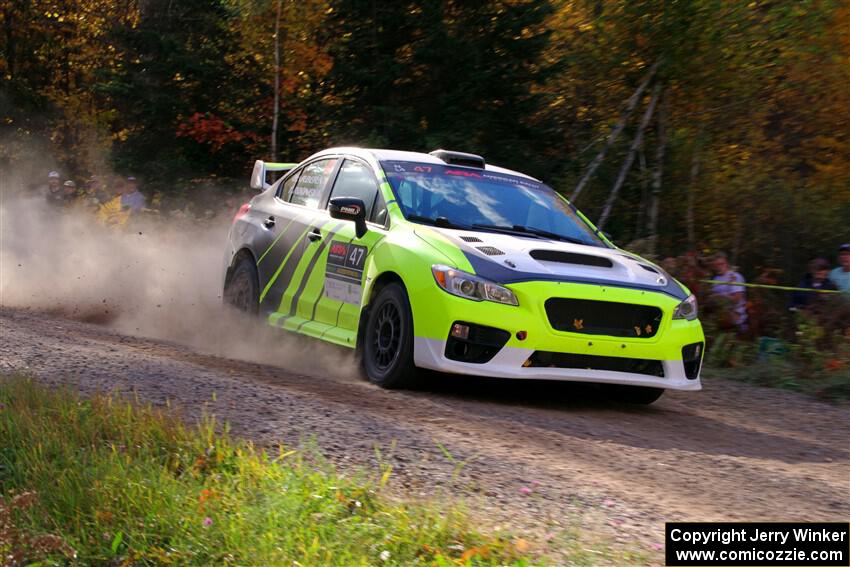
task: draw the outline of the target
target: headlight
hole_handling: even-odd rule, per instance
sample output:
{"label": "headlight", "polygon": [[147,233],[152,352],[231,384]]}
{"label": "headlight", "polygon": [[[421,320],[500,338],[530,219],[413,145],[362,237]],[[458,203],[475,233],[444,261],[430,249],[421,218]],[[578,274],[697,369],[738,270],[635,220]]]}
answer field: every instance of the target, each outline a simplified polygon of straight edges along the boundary
{"label": "headlight", "polygon": [[433,265],[432,272],[436,281],[441,288],[454,295],[476,301],[481,301],[485,300],[514,306],[518,305],[518,300],[512,291],[483,278],[443,265]]}
{"label": "headlight", "polygon": [[673,313],[673,319],[680,319],[693,320],[697,318],[698,314],[698,309],[696,297],[691,295],[681,302],[675,309]]}

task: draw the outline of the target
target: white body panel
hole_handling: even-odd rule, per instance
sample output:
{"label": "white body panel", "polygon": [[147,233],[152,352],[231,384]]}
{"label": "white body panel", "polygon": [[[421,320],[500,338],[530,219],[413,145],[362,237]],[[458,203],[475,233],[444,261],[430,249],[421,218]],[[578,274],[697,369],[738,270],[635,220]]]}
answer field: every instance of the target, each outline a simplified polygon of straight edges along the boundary
{"label": "white body panel", "polygon": [[683,362],[679,360],[668,360],[662,361],[665,377],[660,377],[633,373],[598,370],[565,368],[523,367],[523,363],[533,354],[534,350],[511,347],[503,347],[490,362],[482,364],[461,362],[448,359],[444,356],[446,343],[442,340],[414,337],[414,360],[417,367],[452,373],[498,378],[574,381],[642,386],[678,390],[701,391],[701,383],[699,378],[691,380],[686,378]]}

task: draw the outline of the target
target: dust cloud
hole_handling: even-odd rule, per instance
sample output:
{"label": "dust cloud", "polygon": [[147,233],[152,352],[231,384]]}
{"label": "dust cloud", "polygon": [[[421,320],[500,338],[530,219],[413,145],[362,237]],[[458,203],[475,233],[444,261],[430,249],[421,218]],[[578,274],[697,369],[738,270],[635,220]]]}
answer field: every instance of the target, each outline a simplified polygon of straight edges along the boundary
{"label": "dust cloud", "polygon": [[118,332],[181,343],[207,354],[275,365],[296,373],[352,378],[358,373],[352,352],[271,328],[222,304],[221,295],[225,242],[233,211],[226,211],[212,219],[151,215],[137,219],[125,228],[110,228],[102,225],[91,210],[58,208],[47,203],[42,196],[7,174],[0,184],[0,306],[42,312],[111,327]]}

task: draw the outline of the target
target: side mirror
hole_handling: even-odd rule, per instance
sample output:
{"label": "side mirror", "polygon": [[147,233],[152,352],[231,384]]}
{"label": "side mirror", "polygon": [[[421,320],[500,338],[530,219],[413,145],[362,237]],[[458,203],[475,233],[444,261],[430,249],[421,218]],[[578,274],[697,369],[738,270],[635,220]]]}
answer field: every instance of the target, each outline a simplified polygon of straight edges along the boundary
{"label": "side mirror", "polygon": [[366,212],[366,208],[362,199],[350,197],[338,197],[330,199],[328,209],[331,217],[337,219],[354,221],[357,238],[362,238],[367,231],[365,210]]}

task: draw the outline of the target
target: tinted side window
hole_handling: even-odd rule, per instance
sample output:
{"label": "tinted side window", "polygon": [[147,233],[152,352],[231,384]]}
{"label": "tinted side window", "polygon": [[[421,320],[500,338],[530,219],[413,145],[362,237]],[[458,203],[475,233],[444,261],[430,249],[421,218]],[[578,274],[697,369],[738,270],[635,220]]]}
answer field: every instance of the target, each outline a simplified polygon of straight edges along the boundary
{"label": "tinted side window", "polygon": [[300,170],[295,172],[280,185],[277,195],[282,199],[289,202],[291,195],[292,191],[300,175],[301,171]]}
{"label": "tinted side window", "polygon": [[387,205],[382,195],[379,190],[375,203],[371,218],[369,218],[370,222],[381,225],[386,225],[387,215]]}
{"label": "tinted side window", "polygon": [[288,202],[314,208],[318,206],[324,189],[330,176],[334,169],[336,162],[336,158],[315,161],[303,168],[289,196]]}
{"label": "tinted side window", "polygon": [[338,197],[350,197],[362,199],[366,207],[365,214],[367,219],[371,218],[373,206],[378,190],[377,184],[369,167],[358,161],[346,159],[340,169],[331,194],[331,198]]}

